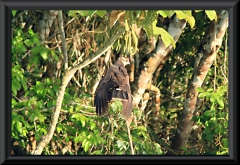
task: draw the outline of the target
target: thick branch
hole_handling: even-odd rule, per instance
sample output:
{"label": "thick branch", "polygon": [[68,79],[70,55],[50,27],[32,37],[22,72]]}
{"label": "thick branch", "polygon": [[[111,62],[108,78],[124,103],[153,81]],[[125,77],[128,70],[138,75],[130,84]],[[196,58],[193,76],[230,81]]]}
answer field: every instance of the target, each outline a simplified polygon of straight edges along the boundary
{"label": "thick branch", "polygon": [[[152,76],[152,75],[161,62],[169,52],[172,48],[172,45],[166,47],[161,39],[160,39],[156,48],[155,53],[151,54],[151,56],[148,60],[146,64],[146,68],[142,70],[141,71],[139,78],[139,79],[134,82],[133,85],[134,90],[133,91],[133,104],[134,106],[138,106],[139,103],[142,98],[142,96],[145,91],[147,85]],[[168,28],[168,32],[173,38],[176,43],[186,25],[186,21],[184,20],[179,20],[175,15],[175,17],[171,23],[170,23]]]}

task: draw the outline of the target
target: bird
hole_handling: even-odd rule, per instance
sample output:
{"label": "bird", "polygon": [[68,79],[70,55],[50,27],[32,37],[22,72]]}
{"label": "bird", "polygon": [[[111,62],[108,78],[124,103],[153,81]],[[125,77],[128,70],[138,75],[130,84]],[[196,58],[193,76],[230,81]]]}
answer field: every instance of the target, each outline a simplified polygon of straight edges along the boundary
{"label": "bird", "polygon": [[112,65],[110,67],[100,81],[100,82],[95,93],[94,100],[94,105],[96,108],[96,113],[100,116],[107,114],[108,110],[108,104],[112,101],[116,99],[120,99],[122,102],[122,114],[126,121],[127,120],[131,117],[132,109],[132,98],[129,80],[129,76],[126,68],[124,67],[129,64],[130,64],[129,59],[129,58],[121,56],[120,56],[116,62]]}
{"label": "bird", "polygon": [[130,59],[122,56],[120,56],[116,62],[112,65],[110,67],[106,73],[102,78],[96,91],[94,99],[94,105],[96,108],[96,113],[100,116],[107,114],[108,110],[108,104],[112,101],[116,99],[120,99],[122,102],[122,114],[126,122],[127,129],[130,143],[131,153],[133,155],[134,155],[134,151],[131,134],[130,131],[130,125],[132,118],[131,119],[132,107],[132,98],[129,80],[129,76],[126,68],[124,67],[129,64],[130,64],[129,60]]}

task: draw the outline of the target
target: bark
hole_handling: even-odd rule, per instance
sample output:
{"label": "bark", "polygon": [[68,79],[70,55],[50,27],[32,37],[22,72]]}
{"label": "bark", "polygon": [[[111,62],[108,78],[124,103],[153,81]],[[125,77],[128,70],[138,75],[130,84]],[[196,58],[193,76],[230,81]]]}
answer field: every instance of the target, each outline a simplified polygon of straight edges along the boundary
{"label": "bark", "polygon": [[49,37],[50,29],[52,25],[58,14],[58,11],[56,10],[50,10],[48,11],[44,11],[43,13],[43,17],[39,22],[38,27],[39,35],[41,39],[42,42],[43,40],[43,42]]}
{"label": "bark", "polygon": [[[204,80],[208,71],[216,57],[216,55],[218,52],[221,46],[223,37],[228,27],[228,15],[227,11],[222,11],[218,18],[218,20],[215,25],[216,26],[212,26],[212,31],[209,35],[206,40],[205,45],[201,45],[199,50],[198,52],[198,56],[195,61],[194,71],[192,77],[191,81],[189,82],[187,96],[186,94],[186,99],[184,104],[184,108],[180,117],[178,126],[176,132],[175,136],[171,144],[171,149],[175,150],[177,153],[182,154],[184,153],[182,149],[181,148],[185,146],[187,142],[190,133],[193,125],[192,117],[196,114],[197,110],[196,109],[197,107],[198,93],[195,88],[201,87]],[[167,153],[170,155],[176,154],[170,151]]]}
{"label": "bark", "polygon": [[59,29],[61,30],[59,30],[61,35],[62,41],[62,45],[64,60],[64,68],[67,69],[68,67],[68,57],[67,53],[66,42],[64,28],[63,21],[62,10],[59,10],[58,13],[59,25]]}
{"label": "bark", "polygon": [[[172,48],[172,45],[166,47],[161,39],[159,39],[158,45],[154,51],[148,55],[149,57],[145,68],[141,70],[140,75],[133,83],[132,85],[133,91],[133,106],[135,106],[137,107],[140,102],[145,91],[148,83],[151,79],[153,74],[158,67],[159,65]],[[173,38],[176,44],[182,32],[186,25],[186,21],[184,20],[180,20],[175,16],[171,23],[170,23],[167,31]]]}

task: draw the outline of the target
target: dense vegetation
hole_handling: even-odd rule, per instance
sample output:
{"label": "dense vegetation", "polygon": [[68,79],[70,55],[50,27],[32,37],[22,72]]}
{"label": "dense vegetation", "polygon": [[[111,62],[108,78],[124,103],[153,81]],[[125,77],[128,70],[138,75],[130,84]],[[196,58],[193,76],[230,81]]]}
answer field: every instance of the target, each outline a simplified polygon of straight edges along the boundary
{"label": "dense vegetation", "polygon": [[[111,64],[122,54],[127,54],[135,64],[128,68],[131,79],[132,93],[143,87],[139,82],[144,72],[150,68],[150,60],[159,49],[159,43],[164,42],[165,49],[169,51],[151,73],[150,86],[144,88],[144,93],[141,97],[141,101],[134,105],[132,122],[130,127],[134,150],[136,155],[163,155],[167,154],[175,148],[172,143],[179,123],[179,119],[185,106],[188,93],[191,89],[190,83],[196,71],[195,66],[198,56],[212,33],[213,27],[221,18],[221,11],[176,11],[172,10],[166,11],[118,11],[114,10],[58,11],[18,11],[12,10],[12,123],[11,127],[12,137],[12,155],[33,154],[40,141],[45,138],[51,127],[55,130],[50,141],[43,149],[41,154],[48,155],[65,154],[70,155],[96,155],[131,154],[129,139],[125,122],[120,112],[121,104],[118,100],[109,105],[109,116],[101,117],[97,116],[93,104],[93,96],[101,77]],[[180,148],[186,155],[221,155],[228,154],[228,115],[229,111],[228,92],[228,32],[226,31],[219,49],[201,86],[197,88],[198,98],[192,119],[191,132],[185,145]],[[171,35],[169,28],[175,17],[180,20],[187,20],[186,26],[177,38]],[[59,105],[60,105],[60,113],[55,127],[52,121]],[[68,75],[69,81],[65,81],[68,71],[78,66],[72,77]],[[62,89],[64,93],[62,103],[60,99]],[[97,51],[102,49],[106,51],[101,54]],[[118,32],[123,34],[114,38]],[[64,82],[68,82],[64,89]],[[113,40],[113,44],[108,43]]]}

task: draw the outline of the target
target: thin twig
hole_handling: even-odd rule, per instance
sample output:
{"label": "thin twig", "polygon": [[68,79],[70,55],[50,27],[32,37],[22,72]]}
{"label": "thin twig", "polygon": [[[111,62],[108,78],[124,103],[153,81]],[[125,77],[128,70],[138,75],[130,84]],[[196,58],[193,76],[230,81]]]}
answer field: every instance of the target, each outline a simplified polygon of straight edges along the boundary
{"label": "thin twig", "polygon": [[228,40],[227,34],[228,34],[226,31],[225,45],[224,59],[224,76],[226,73],[226,66],[227,56],[226,58],[227,54],[227,38]]}
{"label": "thin twig", "polygon": [[132,139],[130,131],[130,122],[129,124],[128,120],[126,120],[126,124],[128,132],[129,139],[131,150],[131,154],[134,155],[134,151],[133,146]]}
{"label": "thin twig", "polygon": [[222,74],[224,77],[226,82],[228,83],[228,80],[225,74],[224,73],[222,66],[220,67],[221,69]]}
{"label": "thin twig", "polygon": [[216,59],[215,57],[214,64],[214,91],[216,91],[216,75],[217,77],[216,68]]}
{"label": "thin twig", "polygon": [[12,94],[12,96],[20,102],[22,102],[22,100],[21,100]]}

